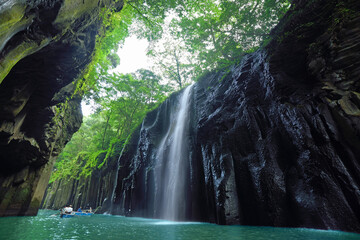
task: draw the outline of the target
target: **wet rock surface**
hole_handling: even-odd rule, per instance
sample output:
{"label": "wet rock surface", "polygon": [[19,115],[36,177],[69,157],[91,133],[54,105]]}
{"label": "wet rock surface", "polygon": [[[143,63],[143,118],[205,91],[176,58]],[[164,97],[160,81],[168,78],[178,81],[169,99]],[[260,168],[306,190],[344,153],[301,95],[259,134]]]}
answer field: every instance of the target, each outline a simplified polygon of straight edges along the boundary
{"label": "wet rock surface", "polygon": [[[206,75],[195,85],[192,93],[190,129],[188,135],[190,159],[187,168],[186,181],[187,191],[183,198],[187,220],[198,220],[226,224],[258,225],[292,227],[306,227],[360,232],[360,154],[359,83],[360,57],[358,47],[360,32],[360,3],[356,1],[302,1],[294,1],[296,8],[290,11],[273,32],[273,40],[265,49],[244,57],[239,65],[221,72]],[[170,116],[178,103],[181,92],[172,96],[157,109],[149,114],[130,142],[119,163],[118,179],[112,209],[113,213],[133,216],[158,217],[157,186],[155,174],[156,152],[169,126]]]}
{"label": "wet rock surface", "polygon": [[[72,204],[75,210],[81,207],[84,209],[88,209],[91,207],[97,213],[103,213],[110,208],[111,204],[110,198],[111,199],[113,194],[114,184],[116,177],[116,171],[119,157],[115,156],[107,159],[105,163],[100,169],[96,168],[89,176],[85,176],[81,172],[77,175],[69,178],[63,178],[50,183],[45,193],[41,208],[48,209],[53,209],[57,210],[64,207],[65,205]],[[102,163],[105,158],[105,152],[97,157],[97,162]],[[84,156],[79,155],[78,163],[85,163]]]}
{"label": "wet rock surface", "polygon": [[[100,8],[116,3],[112,1],[94,1],[70,0],[43,1],[5,0],[0,3],[0,159],[1,163],[0,174],[0,216],[19,215],[32,215],[36,214],[49,180],[50,175],[55,158],[70,139],[72,135],[80,126],[82,119],[80,102],[82,97],[78,94],[74,94],[81,73],[90,61],[95,44],[95,37],[100,26],[99,16]],[[119,0],[117,4],[120,9],[122,3]]]}

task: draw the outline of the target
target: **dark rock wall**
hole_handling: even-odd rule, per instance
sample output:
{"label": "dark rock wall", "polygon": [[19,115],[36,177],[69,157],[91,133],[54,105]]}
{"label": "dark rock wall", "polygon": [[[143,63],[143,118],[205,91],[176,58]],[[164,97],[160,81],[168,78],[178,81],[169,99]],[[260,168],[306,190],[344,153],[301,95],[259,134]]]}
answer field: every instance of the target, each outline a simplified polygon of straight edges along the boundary
{"label": "dark rock wall", "polygon": [[[240,64],[228,70],[203,77],[194,87],[192,95],[191,132],[189,139],[191,143],[187,193],[184,197],[186,204],[187,220],[198,220],[214,222],[221,224],[233,224],[321,228],[360,232],[360,113],[359,71],[360,67],[359,43],[360,29],[360,2],[356,0],[342,1],[304,1],[298,0],[273,33],[273,39],[265,49],[244,57]],[[159,147],[159,140],[166,132],[170,112],[178,102],[179,94],[175,94],[147,116],[121,157],[112,209],[113,213],[134,216],[158,217],[154,200],[156,188],[154,174],[154,149]]]}
{"label": "dark rock wall", "polygon": [[[116,177],[116,170],[118,166],[118,156],[108,158],[105,163],[100,169],[96,169],[88,176],[82,176],[81,171],[78,175],[65,178],[52,182],[48,187],[44,196],[43,203],[41,204],[41,208],[50,209],[59,209],[68,204],[72,204],[76,210],[78,207],[87,208],[91,207],[97,213],[102,213],[110,208],[110,200],[113,194],[114,184]],[[105,157],[105,153],[98,156],[98,162],[102,162]],[[80,156],[78,160],[80,163],[85,161]]]}
{"label": "dark rock wall", "polygon": [[95,44],[95,38],[100,26],[99,15],[101,7],[114,6],[121,7],[122,1],[74,0],[29,1],[17,0],[5,0],[0,3],[0,164],[0,216],[17,215],[32,215],[36,214],[49,180],[52,167],[56,157],[74,132],[79,128],[82,120],[80,102],[82,97],[75,94],[77,79],[90,61]]}

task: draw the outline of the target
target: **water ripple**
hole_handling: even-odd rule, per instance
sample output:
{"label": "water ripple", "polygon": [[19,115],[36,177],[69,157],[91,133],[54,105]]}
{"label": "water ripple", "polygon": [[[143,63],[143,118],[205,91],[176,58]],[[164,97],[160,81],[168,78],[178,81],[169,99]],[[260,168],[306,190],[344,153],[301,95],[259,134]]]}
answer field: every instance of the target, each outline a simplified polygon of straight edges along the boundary
{"label": "water ripple", "polygon": [[191,240],[221,240],[225,239],[238,240],[301,240],[305,239],[310,240],[360,240],[360,234],[346,233],[338,231],[330,231],[307,229],[297,229],[265,227],[223,226],[212,224],[192,222],[178,222],[164,221],[152,219],[134,218],[127,218],[118,216],[106,215],[97,215],[90,217],[77,217],[65,219],[61,219],[58,215],[56,217],[52,216],[57,211],[41,210],[38,216],[34,217],[12,217],[0,218],[0,239],[13,240],[68,240],[72,239],[101,240],[112,239],[141,240],[153,239],[160,240]]}

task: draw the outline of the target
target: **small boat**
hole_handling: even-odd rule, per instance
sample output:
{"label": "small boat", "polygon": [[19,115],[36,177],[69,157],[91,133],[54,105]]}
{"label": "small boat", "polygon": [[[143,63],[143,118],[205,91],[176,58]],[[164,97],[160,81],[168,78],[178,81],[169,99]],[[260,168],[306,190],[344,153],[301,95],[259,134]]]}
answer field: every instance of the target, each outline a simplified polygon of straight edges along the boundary
{"label": "small boat", "polygon": [[90,216],[94,214],[95,213],[89,212],[75,212],[73,213],[77,216]]}
{"label": "small boat", "polygon": [[61,213],[60,216],[60,218],[70,218],[75,216],[75,214],[71,213]]}
{"label": "small boat", "polygon": [[80,212],[76,211],[68,212],[63,212],[63,210],[60,214],[60,217],[63,218],[69,218],[77,216],[92,216],[94,213],[93,212],[88,210],[85,210]]}

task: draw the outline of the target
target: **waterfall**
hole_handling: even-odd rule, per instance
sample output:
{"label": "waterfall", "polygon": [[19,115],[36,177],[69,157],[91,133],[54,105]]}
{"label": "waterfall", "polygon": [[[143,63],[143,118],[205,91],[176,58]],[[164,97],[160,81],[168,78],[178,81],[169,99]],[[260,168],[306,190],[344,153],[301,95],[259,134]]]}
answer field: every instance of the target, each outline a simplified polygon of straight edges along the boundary
{"label": "waterfall", "polygon": [[172,119],[167,132],[161,142],[157,152],[155,176],[157,184],[157,200],[159,204],[158,211],[158,217],[169,220],[181,220],[185,218],[186,204],[187,177],[189,161],[189,152],[187,136],[189,131],[190,100],[192,85],[184,90],[179,100],[178,110],[173,114]]}

